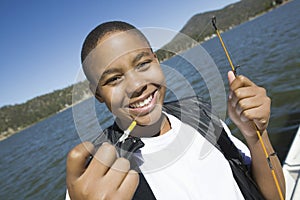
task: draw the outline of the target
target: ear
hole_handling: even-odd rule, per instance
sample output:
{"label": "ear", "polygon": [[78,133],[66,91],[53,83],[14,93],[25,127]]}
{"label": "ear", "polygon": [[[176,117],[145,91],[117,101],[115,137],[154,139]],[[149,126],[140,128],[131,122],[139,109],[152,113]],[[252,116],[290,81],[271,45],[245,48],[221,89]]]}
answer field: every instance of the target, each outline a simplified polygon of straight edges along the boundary
{"label": "ear", "polygon": [[92,92],[97,100],[101,103],[105,102],[104,101],[100,94],[99,93],[98,89],[97,88],[94,84],[89,83],[89,87]]}

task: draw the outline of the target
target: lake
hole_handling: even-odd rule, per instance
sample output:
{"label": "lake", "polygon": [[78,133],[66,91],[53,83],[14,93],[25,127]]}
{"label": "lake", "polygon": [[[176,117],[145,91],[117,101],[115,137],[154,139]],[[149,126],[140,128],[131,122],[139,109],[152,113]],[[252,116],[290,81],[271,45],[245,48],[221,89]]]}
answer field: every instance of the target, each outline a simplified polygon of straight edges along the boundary
{"label": "lake", "polygon": [[[286,155],[300,122],[300,29],[299,0],[295,0],[268,13],[232,29],[222,34],[224,40],[229,50],[235,64],[239,64],[238,74],[242,74],[248,77],[257,84],[266,88],[268,93],[272,100],[272,109],[271,118],[268,130],[273,144],[282,162]],[[92,98],[77,105],[73,109],[68,109],[34,125],[0,142],[0,199],[64,199],[66,187],[65,182],[65,166],[66,156],[69,150],[84,139],[90,139],[99,133],[99,122],[103,128],[109,125],[113,120],[106,109]],[[229,125],[235,135],[240,138],[239,132],[225,115],[226,108],[224,98],[216,88],[220,88],[221,93],[226,92],[228,87],[227,80],[227,72],[230,68],[223,51],[216,37],[199,46],[171,59],[164,62],[165,70],[173,69],[180,74],[182,78],[190,83],[191,91],[209,101],[215,102],[209,98],[214,97],[217,101],[215,108]],[[202,49],[202,47],[209,53],[217,67],[217,73],[205,66],[200,73],[195,73],[189,65],[200,60],[195,49]],[[170,100],[176,97],[190,95],[184,87],[166,71],[167,84],[173,86],[167,93],[166,100]],[[91,114],[96,107],[96,115]],[[74,116],[74,111],[81,114]],[[186,57],[191,58],[188,63]]]}

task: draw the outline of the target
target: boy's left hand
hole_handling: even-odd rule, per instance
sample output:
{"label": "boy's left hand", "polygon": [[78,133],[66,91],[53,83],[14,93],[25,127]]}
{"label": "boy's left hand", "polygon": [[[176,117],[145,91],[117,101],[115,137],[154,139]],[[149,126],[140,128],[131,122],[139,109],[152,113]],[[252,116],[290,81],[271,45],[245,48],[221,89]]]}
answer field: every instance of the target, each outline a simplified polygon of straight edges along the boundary
{"label": "boy's left hand", "polygon": [[256,136],[256,129],[253,124],[255,124],[261,133],[266,130],[269,121],[270,115],[270,108],[271,102],[270,98],[266,94],[266,90],[263,88],[258,86],[251,81],[247,78],[243,76],[237,76],[236,78],[232,71],[228,72],[229,87],[228,112],[231,119],[237,126],[241,131],[245,137],[251,137]]}

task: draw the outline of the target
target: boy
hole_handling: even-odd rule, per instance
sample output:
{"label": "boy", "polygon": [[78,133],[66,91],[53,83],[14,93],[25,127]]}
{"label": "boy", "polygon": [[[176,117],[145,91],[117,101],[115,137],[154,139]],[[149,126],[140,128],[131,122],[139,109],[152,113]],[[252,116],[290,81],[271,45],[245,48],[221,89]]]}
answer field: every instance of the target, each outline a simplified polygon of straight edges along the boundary
{"label": "boy", "polygon": [[[180,101],[185,102],[186,108],[180,104],[180,115],[176,110],[179,103],[168,104],[164,105],[164,98],[166,90],[165,78],[157,58],[144,35],[133,26],[124,22],[107,22],[96,27],[87,37],[83,45],[81,57],[84,71],[97,100],[105,104],[116,117],[115,123],[104,131],[109,140],[101,144],[97,151],[92,143],[86,142],[80,144],[70,151],[67,161],[67,185],[70,199],[242,199],[279,199],[277,191],[267,162],[257,136],[255,126],[258,128],[267,147],[268,154],[273,155],[274,151],[270,143],[266,129],[270,114],[270,100],[266,95],[266,91],[243,76],[235,77],[233,73],[229,71],[230,94],[228,100],[228,112],[231,119],[241,131],[248,145],[250,151],[231,135],[227,136],[228,129],[225,124],[220,125],[206,106],[196,99]],[[281,187],[284,192],[284,180],[279,160],[276,156],[270,156]],[[137,125],[126,140],[117,144],[119,148],[118,153],[114,145],[133,120]],[[209,140],[211,149],[204,158],[199,159],[199,154],[206,140]],[[189,116],[193,116],[195,112],[201,113],[200,122],[193,125]],[[219,132],[216,145],[209,139],[211,132]],[[95,156],[88,165],[87,160],[91,153]],[[251,178],[247,170],[250,166]],[[251,163],[247,162],[251,155]],[[214,128],[209,128],[212,123]]]}

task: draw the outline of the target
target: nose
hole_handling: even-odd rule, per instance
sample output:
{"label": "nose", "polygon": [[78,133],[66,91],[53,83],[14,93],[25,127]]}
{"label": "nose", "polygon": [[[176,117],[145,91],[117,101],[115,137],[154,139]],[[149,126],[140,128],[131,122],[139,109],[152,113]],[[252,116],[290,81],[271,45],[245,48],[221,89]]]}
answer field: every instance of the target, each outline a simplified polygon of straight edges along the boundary
{"label": "nose", "polygon": [[134,73],[136,72],[130,71],[132,72],[127,72],[126,76],[126,92],[129,98],[132,98],[140,96],[147,88],[147,85],[144,79],[140,76],[136,74]]}

